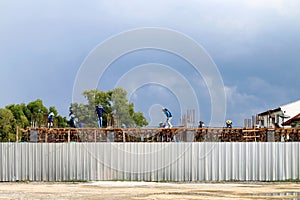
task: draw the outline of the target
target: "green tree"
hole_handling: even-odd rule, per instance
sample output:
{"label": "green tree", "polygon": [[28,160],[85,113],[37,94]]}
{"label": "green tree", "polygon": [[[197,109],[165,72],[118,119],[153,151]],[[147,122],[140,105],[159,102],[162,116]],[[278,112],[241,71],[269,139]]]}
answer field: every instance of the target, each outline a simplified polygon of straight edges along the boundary
{"label": "green tree", "polygon": [[139,112],[134,112],[134,105],[135,104],[131,103],[129,105],[129,111],[130,115],[134,122],[135,126],[140,127],[147,126],[148,124],[148,123],[142,112],[138,111]]}
{"label": "green tree", "polygon": [[118,126],[124,124],[128,127],[133,127],[134,125],[134,121],[130,114],[130,107],[129,103],[127,99],[127,93],[124,89],[120,88],[115,88],[112,92],[112,98],[111,96],[112,102],[112,106],[113,112],[115,115],[115,117],[118,117]]}
{"label": "green tree", "polygon": [[20,104],[20,106],[24,114],[28,121],[28,125],[26,126],[30,126],[31,113],[26,104],[25,103],[21,103],[23,104]]}
{"label": "green tree", "polygon": [[52,112],[53,112],[55,118],[56,117],[58,116],[58,112],[56,108],[54,106],[50,106],[49,109],[49,113]]}
{"label": "green tree", "polygon": [[55,121],[56,123],[58,128],[62,128],[67,127],[69,126],[67,122],[68,122],[67,118],[59,115],[57,115],[56,119],[55,117]]}
{"label": "green tree", "polygon": [[112,105],[113,111],[118,117],[121,124],[125,124],[128,127],[142,127],[148,125],[148,123],[142,112],[135,112],[134,109],[134,104],[129,102],[127,98],[127,91],[121,88],[115,88],[112,92]]}
{"label": "green tree", "polygon": [[77,118],[79,124],[81,124],[85,126],[86,127],[96,127],[97,123],[95,120],[97,118],[95,118],[93,109],[90,108],[92,107],[82,103],[80,104],[76,103],[72,103],[70,107],[71,112],[75,115],[75,118]]}
{"label": "green tree", "polygon": [[30,123],[25,114],[24,111],[26,111],[26,105],[24,104],[13,104],[6,106],[6,109],[9,109],[13,114],[16,121],[17,126],[21,128],[24,128],[30,125]]}
{"label": "green tree", "polygon": [[59,115],[57,110],[54,106],[50,106],[48,110],[43,104],[42,100],[38,99],[34,101],[27,104],[27,105],[23,103],[21,104],[11,104],[5,107],[6,109],[10,110],[13,115],[13,116],[15,120],[13,125],[12,123],[12,128],[15,129],[18,127],[21,128],[25,128],[31,125],[40,127],[41,126],[46,126],[47,121],[47,117],[50,112],[54,112],[54,126],[57,127],[67,127],[68,125],[66,117],[63,117]]}
{"label": "green tree", "polygon": [[32,102],[28,103],[27,108],[28,108],[30,112],[30,116],[29,120],[36,125],[36,126],[41,127],[41,125],[45,125],[48,113],[48,109],[43,105],[43,103],[41,99],[38,99]]}
{"label": "green tree", "polygon": [[14,126],[15,122],[16,121],[12,112],[10,111],[12,110],[0,108],[0,142],[7,142],[11,141],[11,142],[15,141],[15,130]]}
{"label": "green tree", "polygon": [[113,115],[115,123],[117,122],[119,124],[113,124],[116,126],[120,126],[124,123],[127,127],[144,126],[148,124],[145,117],[144,117],[143,113],[139,112],[135,112],[134,109],[133,103],[129,103],[127,97],[127,93],[124,89],[120,88],[116,88],[106,92],[97,90],[99,89],[88,90],[83,93],[83,95],[87,100],[87,104],[72,103],[70,107],[70,112],[72,112],[78,120],[79,123],[84,123],[85,127],[97,127],[97,117],[95,113],[95,105],[101,104],[105,110],[110,114],[108,115],[104,114],[103,124],[108,124],[108,119],[111,119],[111,115]]}

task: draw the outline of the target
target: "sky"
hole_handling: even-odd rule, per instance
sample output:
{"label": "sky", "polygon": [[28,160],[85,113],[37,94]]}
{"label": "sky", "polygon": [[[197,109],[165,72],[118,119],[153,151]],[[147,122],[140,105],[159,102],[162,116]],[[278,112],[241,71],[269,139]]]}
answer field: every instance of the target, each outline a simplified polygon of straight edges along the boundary
{"label": "sky", "polygon": [[[243,126],[244,119],[256,114],[300,99],[300,0],[226,0],[222,1],[212,0],[208,1],[196,0],[183,1],[179,0],[151,1],[129,0],[125,1],[103,0],[88,1],[64,0],[39,1],[35,0],[0,0],[0,88],[1,92],[0,107],[12,104],[27,103],[41,98],[46,106],[55,106],[61,115],[67,116],[70,103],[74,101],[74,86],[87,62],[94,62],[93,65],[101,67],[101,58],[135,41],[130,40],[115,44],[113,48],[107,47],[107,51],[96,55],[97,59],[91,60],[92,55],[107,41],[132,30],[140,30],[151,27],[178,33],[197,43],[212,61],[218,72],[216,76],[221,78],[222,90],[226,96],[224,113],[218,113],[226,119],[232,119],[234,126]],[[215,114],[212,110],[220,105],[214,104],[215,94],[220,88],[213,77],[207,77],[197,71],[193,65],[181,55],[159,49],[144,48],[121,54],[106,67],[102,75],[90,71],[98,76],[98,82],[94,84],[99,90],[107,91],[119,86],[133,84],[137,86],[129,94],[128,98],[134,103],[135,109],[143,112],[152,126],[165,119],[161,111],[162,106],[170,109],[173,114],[173,125],[179,125],[181,116],[189,109],[196,109],[196,121],[202,120],[209,126]],[[137,85],[138,78],[145,80],[151,78],[146,84]],[[186,44],[174,40],[173,44],[183,48]],[[197,54],[186,49],[188,55],[197,57]],[[197,107],[193,104],[196,99]],[[90,77],[86,77],[87,83]]]}

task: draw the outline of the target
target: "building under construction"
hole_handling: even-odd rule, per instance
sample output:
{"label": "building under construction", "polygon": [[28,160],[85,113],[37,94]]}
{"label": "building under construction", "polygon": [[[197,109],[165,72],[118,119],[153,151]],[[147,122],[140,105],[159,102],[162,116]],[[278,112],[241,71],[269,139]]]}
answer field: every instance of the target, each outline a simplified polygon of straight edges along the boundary
{"label": "building under construction", "polygon": [[83,142],[296,142],[300,142],[300,128],[190,128],[178,127],[176,128],[29,128],[16,134],[16,142],[58,143]]}

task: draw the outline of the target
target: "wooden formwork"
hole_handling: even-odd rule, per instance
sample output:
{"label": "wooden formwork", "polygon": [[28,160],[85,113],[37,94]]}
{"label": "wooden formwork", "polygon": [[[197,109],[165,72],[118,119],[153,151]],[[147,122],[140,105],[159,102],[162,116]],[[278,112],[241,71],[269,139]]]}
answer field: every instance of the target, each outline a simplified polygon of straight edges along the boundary
{"label": "wooden formwork", "polygon": [[300,128],[277,128],[273,129],[261,128],[252,129],[238,128],[187,128],[181,127],[179,128],[128,128],[124,129],[118,128],[30,128],[22,131],[22,136],[16,138],[21,138],[25,142],[57,143],[62,142],[139,142],[279,142],[300,141]]}

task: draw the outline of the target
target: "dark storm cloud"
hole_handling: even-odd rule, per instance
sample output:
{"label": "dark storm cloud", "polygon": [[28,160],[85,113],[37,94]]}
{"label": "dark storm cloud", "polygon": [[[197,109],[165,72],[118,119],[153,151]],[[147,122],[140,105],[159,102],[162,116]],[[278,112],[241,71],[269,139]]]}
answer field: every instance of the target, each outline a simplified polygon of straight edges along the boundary
{"label": "dark storm cloud", "polygon": [[[190,1],[184,2],[180,0],[164,1],[52,1],[20,1],[2,0],[0,4],[0,44],[0,86],[2,94],[0,103],[1,107],[11,103],[18,103],[31,101],[37,98],[43,99],[47,105],[55,105],[63,115],[68,113],[68,106],[71,101],[72,90],[77,71],[86,56],[97,45],[113,35],[132,28],[153,26],[173,29],[182,32],[194,39],[206,49],[216,64],[223,78],[227,95],[227,116],[235,121],[235,124],[242,125],[243,118],[264,110],[299,99],[300,49],[300,2],[296,0],[278,0],[262,1],[256,0],[240,1],[236,0],[218,1]],[[207,91],[201,96],[201,90],[205,89],[202,81],[197,82],[195,77],[191,71],[186,70],[185,74],[195,84],[199,83],[199,98],[203,97],[203,105],[210,105]],[[210,112],[209,106],[202,106],[201,115],[206,116],[205,121],[209,120]],[[162,56],[161,62],[173,65],[166,57]],[[123,63],[125,68],[131,66],[134,62]],[[142,109],[143,105],[140,101],[138,108]],[[110,85],[103,86],[109,89]]]}

